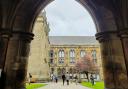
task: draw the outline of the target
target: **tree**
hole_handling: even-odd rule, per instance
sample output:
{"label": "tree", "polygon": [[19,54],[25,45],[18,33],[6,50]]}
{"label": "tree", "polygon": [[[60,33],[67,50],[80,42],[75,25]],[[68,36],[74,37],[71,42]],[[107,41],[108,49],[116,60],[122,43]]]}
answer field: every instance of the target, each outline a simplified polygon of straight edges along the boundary
{"label": "tree", "polygon": [[91,73],[95,73],[99,71],[99,69],[97,63],[94,61],[93,60],[91,55],[90,54],[86,54],[88,55],[85,55],[82,59],[84,66],[83,71],[87,71]]}
{"label": "tree", "polygon": [[77,81],[81,82],[80,74],[82,71],[83,65],[82,61],[78,60],[75,66],[75,69],[79,75],[79,79],[78,77],[79,80]]}
{"label": "tree", "polygon": [[96,73],[100,70],[99,69],[97,65],[93,60],[91,55],[90,54],[86,54],[86,55],[77,61],[75,67],[78,73],[85,73],[87,77],[87,78],[89,82],[89,79],[88,74],[91,73]]}

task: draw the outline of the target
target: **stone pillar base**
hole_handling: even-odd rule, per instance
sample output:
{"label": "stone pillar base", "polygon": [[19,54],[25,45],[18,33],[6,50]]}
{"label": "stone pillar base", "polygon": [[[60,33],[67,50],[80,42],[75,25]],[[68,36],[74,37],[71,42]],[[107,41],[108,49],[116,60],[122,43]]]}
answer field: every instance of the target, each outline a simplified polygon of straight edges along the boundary
{"label": "stone pillar base", "polygon": [[101,47],[101,51],[103,64],[104,78],[105,86],[106,88],[104,89],[128,89],[128,80],[127,71],[124,55],[122,46],[121,41],[118,35],[118,32],[114,31],[116,32],[104,32],[96,34],[97,40],[99,40]]}
{"label": "stone pillar base", "polygon": [[5,83],[5,88],[3,89],[26,89],[25,87],[26,83],[27,67],[29,52],[30,48],[28,47],[30,47],[30,43],[33,38],[33,34],[24,32],[16,31],[18,32],[13,32],[13,35],[11,39],[10,37],[10,39],[7,52],[6,62],[4,70],[6,78]]}

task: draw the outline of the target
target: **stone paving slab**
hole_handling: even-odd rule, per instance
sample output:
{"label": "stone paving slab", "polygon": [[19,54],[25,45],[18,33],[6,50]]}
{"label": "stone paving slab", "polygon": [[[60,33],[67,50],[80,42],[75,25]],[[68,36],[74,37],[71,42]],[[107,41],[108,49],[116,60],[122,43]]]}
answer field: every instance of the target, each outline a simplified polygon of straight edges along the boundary
{"label": "stone paving slab", "polygon": [[41,88],[37,88],[40,89],[90,89],[92,88],[88,88],[83,86],[79,84],[76,85],[75,83],[71,83],[68,85],[64,84],[66,85],[63,86],[62,82],[54,83],[55,82],[51,83],[48,83],[48,85]]}

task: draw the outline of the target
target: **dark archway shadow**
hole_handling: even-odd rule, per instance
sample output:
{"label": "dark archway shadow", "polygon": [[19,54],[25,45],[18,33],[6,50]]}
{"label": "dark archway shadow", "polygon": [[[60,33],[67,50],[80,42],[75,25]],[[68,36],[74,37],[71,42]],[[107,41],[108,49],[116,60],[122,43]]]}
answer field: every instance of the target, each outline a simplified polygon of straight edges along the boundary
{"label": "dark archway shadow", "polygon": [[[102,55],[104,60],[103,59],[103,64],[105,80],[105,84],[106,88],[111,89],[128,89],[128,83],[127,85],[128,79],[128,70],[127,63],[128,65],[127,58],[127,51],[123,48],[127,48],[127,45],[123,45],[122,43],[126,44],[126,39],[124,40],[125,37],[124,34],[127,35],[127,26],[128,28],[127,19],[127,4],[128,2],[125,0],[117,0],[117,2],[109,0],[82,0],[77,1],[87,9],[91,15],[95,23],[97,30],[96,38],[100,41]],[[24,50],[19,50],[22,52],[27,51],[23,48],[27,48],[33,36],[32,31],[34,24],[36,18],[41,11],[43,9],[51,2],[54,0],[23,0],[11,2],[10,0],[6,0],[6,1],[1,1],[2,7],[4,8],[2,14],[3,12],[3,18],[0,22],[2,30],[3,28],[7,29],[14,35],[10,38],[14,40],[9,42],[9,47],[7,53],[8,53],[7,58],[7,62],[11,60],[14,60],[14,64],[16,64],[16,58],[11,56],[15,54],[17,56],[15,50],[12,54],[11,51],[12,47],[16,50],[19,46],[18,47],[14,47],[14,43],[16,46],[19,45],[18,41],[13,38],[18,38],[21,42],[22,39],[21,45],[24,45],[19,47]],[[108,66],[111,65],[108,63],[111,63],[112,67],[111,72]],[[24,86],[23,82],[21,85],[19,84],[18,88]],[[19,56],[23,57],[27,55],[27,54],[23,55],[19,55]],[[26,67],[27,64],[24,64],[24,66],[19,65],[22,67]],[[9,3],[9,5],[2,4],[4,2],[7,4]],[[9,10],[6,8],[10,8],[10,12],[6,11]],[[116,72],[115,73],[114,69],[117,68]],[[120,67],[119,68],[116,66],[120,65]],[[26,70],[20,70],[23,72]],[[13,66],[10,66],[10,64],[8,68]],[[27,61],[24,62],[27,63]],[[10,69],[7,70],[11,70],[11,68]],[[21,81],[24,82],[24,80]],[[8,85],[11,86],[11,85],[12,84]],[[18,34],[19,36],[16,35]]]}

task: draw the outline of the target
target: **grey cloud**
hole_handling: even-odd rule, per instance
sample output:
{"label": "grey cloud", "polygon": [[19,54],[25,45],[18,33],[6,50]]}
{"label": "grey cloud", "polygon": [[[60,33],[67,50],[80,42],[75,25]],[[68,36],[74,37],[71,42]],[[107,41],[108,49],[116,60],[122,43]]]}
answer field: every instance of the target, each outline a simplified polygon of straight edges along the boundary
{"label": "grey cloud", "polygon": [[91,17],[87,11],[77,2],[73,0],[56,0],[53,2],[45,8],[49,24],[50,24],[50,30],[51,28],[50,35],[94,35],[96,32],[95,26],[91,18]]}

